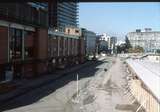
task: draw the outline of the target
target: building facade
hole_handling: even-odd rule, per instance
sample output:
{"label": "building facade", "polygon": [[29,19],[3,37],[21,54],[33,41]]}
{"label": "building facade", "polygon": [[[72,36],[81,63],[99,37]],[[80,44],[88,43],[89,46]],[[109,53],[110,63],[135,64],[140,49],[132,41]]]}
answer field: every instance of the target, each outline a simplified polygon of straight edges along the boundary
{"label": "building facade", "polygon": [[128,38],[132,46],[132,47],[136,47],[137,46],[143,47],[144,51],[147,52],[156,52],[159,48],[160,50],[160,32],[156,31],[151,31],[151,29],[147,29],[149,28],[145,29],[145,31],[143,32],[140,30],[136,30],[136,32],[129,32],[127,35]]}
{"label": "building facade", "polygon": [[96,39],[97,37],[97,40],[96,45],[97,43],[98,54],[101,54],[99,53],[103,52],[107,53],[108,51],[108,45],[107,38],[105,38],[106,36],[105,37],[101,35],[97,35]]}
{"label": "building facade", "polygon": [[116,51],[116,49],[117,37],[111,36],[113,37],[109,37],[108,40],[108,48],[111,54],[115,53]]}
{"label": "building facade", "polygon": [[115,48],[117,41],[117,37],[113,37],[109,36],[105,33],[104,32],[101,36],[100,34],[99,40],[101,43],[101,44],[100,48],[103,49],[101,48],[105,49],[103,48],[107,49],[104,51],[108,51],[106,52],[112,54],[115,53],[115,49],[117,48]]}
{"label": "building facade", "polygon": [[100,44],[99,47],[99,52],[103,52],[107,53],[108,51],[108,42],[103,40],[101,40],[99,44]]}
{"label": "building facade", "polygon": [[60,2],[60,4],[57,0],[54,0],[50,1],[48,5],[49,13],[49,27],[51,27],[55,29],[63,32],[65,29],[63,28],[68,27],[77,27],[78,25],[77,17],[78,15],[78,4],[75,2]]}
{"label": "building facade", "polygon": [[[8,74],[12,75],[12,79],[23,78],[30,78],[39,76],[41,74],[47,73],[53,70],[58,67],[62,67],[75,64],[84,62],[85,52],[85,39],[82,35],[81,29],[77,27],[77,20],[75,16],[77,14],[76,12],[77,8],[72,8],[76,6],[73,2],[68,5],[65,3],[64,7],[69,11],[68,13],[64,11],[61,19],[57,18],[53,13],[55,13],[53,9],[58,9],[57,14],[61,15],[61,12],[59,12],[61,5],[57,5],[53,4],[47,5],[50,3],[27,2],[25,3],[0,3],[0,32],[1,36],[0,43],[1,44],[0,51],[0,81],[7,80]],[[54,25],[59,28],[59,27],[63,27],[63,30],[58,30],[60,29],[55,30]],[[66,15],[63,15],[64,13],[68,16],[65,18]]]}
{"label": "building facade", "polygon": [[96,51],[96,34],[94,32],[86,30],[87,29],[82,29],[82,36],[85,40],[85,47],[86,51],[85,49],[86,55],[95,55]]}
{"label": "building facade", "polygon": [[[50,30],[49,31],[48,47],[48,51],[49,57],[51,61],[50,61],[51,63],[50,64],[54,66],[60,67],[64,67],[68,65],[72,65],[81,62],[79,63],[83,63],[84,51],[84,38],[81,37],[80,29],[76,28],[77,29],[72,30],[69,34],[65,32],[57,32]],[[78,31],[79,33],[76,32]]]}
{"label": "building facade", "polygon": [[50,64],[54,66],[57,65],[59,65],[56,67],[61,67],[61,68],[68,65],[72,65],[76,63],[83,63],[84,61],[84,38],[81,37],[81,30],[78,26],[77,16],[78,12],[78,4],[74,2],[58,2],[57,0],[51,1],[50,0],[48,4],[49,24],[49,51],[49,58],[51,59]]}
{"label": "building facade", "polygon": [[46,44],[48,36],[47,20],[48,21],[47,11],[42,8],[38,9],[27,3],[1,3],[0,6],[0,30],[1,38],[0,45],[1,43],[0,52],[0,74],[1,80],[5,80],[5,75],[7,71],[11,71],[13,76],[11,77],[16,78],[30,77],[34,74],[40,74],[46,71],[47,68],[43,67],[46,63],[47,53],[47,44]]}

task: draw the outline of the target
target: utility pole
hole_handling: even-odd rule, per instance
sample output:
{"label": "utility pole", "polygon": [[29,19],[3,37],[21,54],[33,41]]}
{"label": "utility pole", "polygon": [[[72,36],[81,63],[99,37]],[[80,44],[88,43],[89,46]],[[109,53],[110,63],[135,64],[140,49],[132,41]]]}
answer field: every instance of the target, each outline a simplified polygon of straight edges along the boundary
{"label": "utility pole", "polygon": [[79,81],[78,83],[79,77],[77,73],[77,99],[79,96]]}

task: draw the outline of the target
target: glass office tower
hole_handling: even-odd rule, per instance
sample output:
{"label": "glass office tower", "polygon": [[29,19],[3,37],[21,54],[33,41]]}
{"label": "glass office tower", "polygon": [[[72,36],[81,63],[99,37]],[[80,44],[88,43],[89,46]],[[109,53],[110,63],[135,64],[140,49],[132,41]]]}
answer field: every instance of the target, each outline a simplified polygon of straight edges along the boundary
{"label": "glass office tower", "polygon": [[50,27],[62,30],[67,26],[71,27],[69,26],[77,27],[78,25],[78,19],[77,21],[78,17],[77,19],[78,13],[78,4],[75,2],[62,2],[60,3],[56,1],[53,1],[48,4],[49,6],[49,27]]}

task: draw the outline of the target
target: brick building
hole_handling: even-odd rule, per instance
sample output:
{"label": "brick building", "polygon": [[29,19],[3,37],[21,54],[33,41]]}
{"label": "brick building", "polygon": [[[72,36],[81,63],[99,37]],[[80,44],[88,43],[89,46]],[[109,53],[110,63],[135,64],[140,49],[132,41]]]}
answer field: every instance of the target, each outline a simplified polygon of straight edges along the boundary
{"label": "brick building", "polygon": [[0,51],[0,80],[5,80],[5,75],[8,70],[13,72],[13,78],[33,77],[35,73],[36,74],[40,74],[46,72],[46,68],[44,67],[46,63],[46,59],[48,58],[47,50],[47,46],[48,38],[48,19],[47,10],[40,8],[36,8],[31,5],[27,3],[1,3],[0,6],[0,46],[1,44]]}
{"label": "brick building", "polygon": [[[55,69],[55,68],[84,62],[85,50],[84,45],[85,41],[81,34],[81,30],[77,26],[77,20],[72,21],[62,22],[64,24],[60,26],[57,22],[61,20],[60,18],[55,18],[58,16],[53,14],[53,8],[60,6],[64,6],[68,11],[72,9],[69,8],[73,8],[74,17],[75,19],[76,13],[76,4],[71,3],[67,4],[65,3],[60,5],[54,6],[53,1],[48,7],[48,3],[36,3],[31,2],[27,3],[0,3],[0,45],[1,43],[0,52],[0,81],[6,80],[9,73],[14,78],[27,78],[34,77],[47,72]],[[68,18],[69,17],[73,19],[72,14],[68,14]],[[63,31],[58,29],[63,27]],[[55,31],[55,23],[57,29]],[[60,12],[59,16],[62,14]]]}
{"label": "brick building", "polygon": [[[54,66],[54,68],[58,67],[63,68],[66,66],[76,64],[80,62],[84,63],[82,58],[84,55],[84,51],[83,46],[84,40],[81,36],[81,33],[77,34],[76,33],[71,35],[72,34],[67,34],[64,32],[55,32],[51,30],[49,30],[48,48],[48,53],[50,60],[51,63],[50,64]],[[77,30],[80,32],[80,29]]]}
{"label": "brick building", "polygon": [[75,2],[59,2],[56,0],[54,1],[49,1],[48,5],[48,9],[49,13],[48,12],[49,21],[48,19],[49,25],[49,33],[48,52],[50,60],[50,64],[52,68],[51,70],[53,70],[53,68],[64,68],[65,66],[72,65],[79,63],[83,63],[84,61],[85,52],[84,45],[84,39],[81,35],[81,29],[77,27],[78,25],[77,17],[77,13],[78,9],[77,10],[78,4]]}

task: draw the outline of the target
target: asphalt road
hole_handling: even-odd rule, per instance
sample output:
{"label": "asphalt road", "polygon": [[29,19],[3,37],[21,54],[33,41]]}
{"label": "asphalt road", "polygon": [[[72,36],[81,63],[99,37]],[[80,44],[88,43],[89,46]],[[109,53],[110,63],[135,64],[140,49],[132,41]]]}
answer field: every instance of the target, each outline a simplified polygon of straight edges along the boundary
{"label": "asphalt road", "polygon": [[79,77],[79,90],[83,89],[87,87],[89,82],[96,74],[102,74],[100,73],[105,72],[104,69],[106,68],[108,69],[111,65],[113,58],[106,58],[95,62],[95,64],[93,64],[87,67],[83,68],[80,69],[74,72],[75,73],[68,74],[60,79],[61,80],[57,80],[52,83],[48,84],[36,89],[29,92],[14,99],[13,100],[6,103],[0,107],[1,111],[12,112],[70,112],[74,111],[74,106],[71,102],[74,95],[76,94],[77,86],[76,77],[78,73]]}

